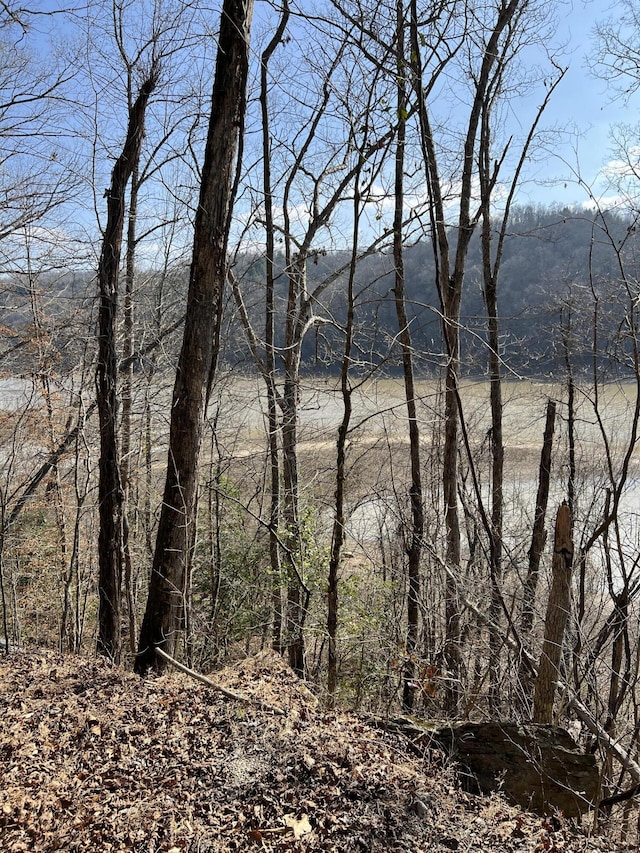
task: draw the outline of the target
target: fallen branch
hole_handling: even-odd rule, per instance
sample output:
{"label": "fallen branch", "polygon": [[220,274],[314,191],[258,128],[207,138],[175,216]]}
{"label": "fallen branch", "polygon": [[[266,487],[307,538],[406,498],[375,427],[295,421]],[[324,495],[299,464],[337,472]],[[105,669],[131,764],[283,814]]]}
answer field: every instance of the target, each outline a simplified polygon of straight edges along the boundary
{"label": "fallen branch", "polygon": [[2,526],[2,535],[6,534],[15,522],[29,500],[33,495],[40,484],[75,442],[86,422],[97,408],[97,404],[94,400],[81,415],[75,427],[68,432],[54,451],[49,454],[46,460],[29,480],[25,486],[20,497],[16,502],[13,508]]}
{"label": "fallen branch", "polygon": [[[72,446],[86,423],[97,409],[97,403],[94,399],[80,416],[76,426],[69,430],[56,449],[49,453],[46,459],[38,469],[29,479],[24,486],[22,492],[1,528],[0,535],[5,535],[16,521],[24,508],[42,482]],[[183,315],[147,345],[119,364],[119,371],[123,372],[137,360],[142,358],[158,346],[167,335],[178,329],[185,320]],[[0,353],[0,362],[4,354]]]}
{"label": "fallen branch", "polygon": [[191,669],[175,659],[161,649],[156,647],[155,652],[180,671],[220,693],[229,699],[243,703],[257,706],[262,710],[268,711],[279,716],[285,716],[284,710],[265,702],[261,699],[244,695],[228,689],[216,683],[207,677]]}

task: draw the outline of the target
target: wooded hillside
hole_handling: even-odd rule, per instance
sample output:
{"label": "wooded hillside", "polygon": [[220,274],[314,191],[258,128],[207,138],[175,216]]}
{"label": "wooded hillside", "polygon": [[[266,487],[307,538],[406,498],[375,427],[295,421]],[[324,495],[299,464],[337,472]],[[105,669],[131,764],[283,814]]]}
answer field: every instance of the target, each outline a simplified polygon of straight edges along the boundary
{"label": "wooded hillside", "polygon": [[[603,811],[612,807],[619,844],[637,844],[640,694],[640,465],[640,368],[637,128],[614,127],[609,162],[589,185],[579,161],[578,139],[567,156],[567,132],[547,118],[575,58],[561,37],[580,10],[546,0],[320,0],[315,5],[227,0],[214,7],[168,0],[98,0],[86,7],[26,8],[10,0],[0,5],[0,623],[7,678],[42,647],[75,656],[92,678],[134,669],[143,701],[174,661],[195,671],[212,673],[258,652],[275,656],[287,685],[305,684],[338,733],[343,712],[412,719],[567,728],[600,774]],[[619,0],[593,33],[594,67],[623,98],[638,90],[639,13],[636,0]],[[361,771],[353,803],[374,848],[380,837],[407,848],[400,812],[358,785],[378,776]],[[216,832],[247,825],[266,838],[287,814],[294,829],[308,812],[264,799],[220,818]],[[13,844],[40,813],[31,837],[59,830],[56,813],[43,804],[48,779],[35,773],[33,797],[16,782]],[[576,206],[526,204],[530,189],[554,162],[576,194]],[[98,785],[111,794],[123,768],[137,798],[135,729]],[[331,813],[341,773],[329,769],[315,781]],[[380,736],[381,762],[392,776],[393,743]],[[80,833],[99,819],[87,804],[74,825]],[[103,718],[77,723],[85,737],[103,731]],[[258,716],[256,726],[280,743],[276,723]],[[32,712],[11,700],[19,729]],[[65,782],[62,804],[89,776]],[[185,798],[192,795],[198,776],[185,773]],[[431,844],[431,828],[419,822],[416,837]],[[213,738],[217,724],[207,715],[203,729]],[[252,734],[228,724],[234,741]],[[75,702],[65,687],[61,711]]]}
{"label": "wooded hillside", "polygon": [[217,682],[284,707],[285,717],[235,703],[177,673],[145,682],[103,661],[90,661],[42,652],[16,656],[0,666],[0,702],[3,718],[0,753],[3,782],[0,841],[6,853],[96,850],[226,852],[236,850],[308,851],[384,853],[388,850],[439,853],[472,845],[499,853],[514,851],[614,851],[618,848],[557,818],[543,819],[516,809],[497,795],[484,798],[463,793],[448,757],[427,745],[416,746],[399,735],[389,735],[348,713],[325,713],[274,653],[267,653],[217,673]]}

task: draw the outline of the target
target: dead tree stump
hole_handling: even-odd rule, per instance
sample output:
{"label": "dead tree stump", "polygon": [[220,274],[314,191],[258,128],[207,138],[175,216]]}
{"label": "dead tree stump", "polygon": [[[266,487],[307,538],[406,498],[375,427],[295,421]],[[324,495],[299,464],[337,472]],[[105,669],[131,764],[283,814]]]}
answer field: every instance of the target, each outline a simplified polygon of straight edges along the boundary
{"label": "dead tree stump", "polygon": [[534,691],[533,722],[551,724],[553,720],[553,708],[565,629],[568,617],[570,604],[570,591],[573,556],[573,548],[570,510],[565,500],[558,510],[556,520],[552,572],[552,583],[546,612],[544,641]]}

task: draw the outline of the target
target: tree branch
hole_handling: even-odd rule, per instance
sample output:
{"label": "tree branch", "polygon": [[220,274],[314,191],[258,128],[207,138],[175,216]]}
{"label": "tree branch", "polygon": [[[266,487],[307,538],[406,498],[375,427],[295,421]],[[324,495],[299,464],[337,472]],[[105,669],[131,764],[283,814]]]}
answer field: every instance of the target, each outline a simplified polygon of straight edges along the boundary
{"label": "tree branch", "polygon": [[157,646],[155,649],[156,654],[160,656],[180,671],[197,681],[220,693],[227,698],[241,703],[254,705],[265,711],[268,711],[279,716],[285,716],[285,711],[258,698],[244,695],[228,689],[216,683],[207,677],[193,670],[176,660]]}

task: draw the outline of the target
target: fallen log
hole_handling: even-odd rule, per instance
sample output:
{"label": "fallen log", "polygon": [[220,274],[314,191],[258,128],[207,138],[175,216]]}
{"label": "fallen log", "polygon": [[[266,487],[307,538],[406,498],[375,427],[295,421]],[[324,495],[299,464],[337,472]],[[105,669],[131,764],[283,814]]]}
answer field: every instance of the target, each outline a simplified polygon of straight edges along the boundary
{"label": "fallen log", "polygon": [[582,753],[566,730],[553,725],[494,722],[472,723],[467,722],[439,727],[434,733],[437,742],[456,759],[463,788],[473,793],[490,793],[499,789],[515,804],[541,815],[548,815],[561,811],[566,817],[577,817],[593,808],[597,800],[599,791],[599,771],[594,755]]}
{"label": "fallen log", "polygon": [[520,724],[509,722],[436,722],[404,717],[388,719],[377,717],[370,720],[377,726],[406,736],[416,750],[438,749],[455,762],[461,786],[470,793],[485,794],[500,791],[513,803],[541,815],[549,815],[561,811],[566,817],[576,817],[594,808],[597,804],[599,789],[599,771],[594,754],[584,754],[566,731],[556,726],[537,724]]}
{"label": "fallen log", "polygon": [[[634,783],[640,784],[640,764],[632,758],[622,744],[612,738],[574,692],[568,683],[564,681],[558,676],[556,683],[558,690],[563,693],[568,706],[573,710],[577,717],[596,738],[600,745],[619,762],[623,769],[627,771]],[[436,558],[446,574],[454,583],[464,604],[471,609],[478,620],[487,626],[492,626],[492,622],[479,607],[472,602],[461,587],[455,574],[442,558],[434,550],[430,553]],[[537,675],[538,667],[517,636],[508,633],[504,638],[506,645],[516,652],[533,675]]]}

